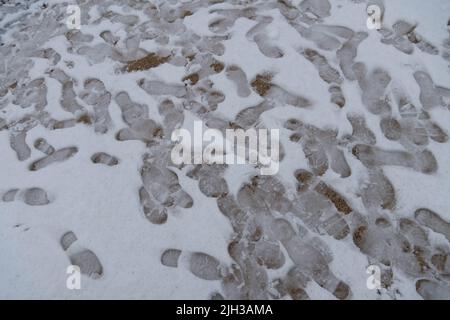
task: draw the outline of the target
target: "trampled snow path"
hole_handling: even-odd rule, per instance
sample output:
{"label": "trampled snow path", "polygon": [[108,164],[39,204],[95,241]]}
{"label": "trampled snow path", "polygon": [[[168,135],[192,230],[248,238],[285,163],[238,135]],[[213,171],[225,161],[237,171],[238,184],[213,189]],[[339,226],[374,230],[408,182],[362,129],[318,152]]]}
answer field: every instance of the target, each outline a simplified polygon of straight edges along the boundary
{"label": "trampled snow path", "polygon": [[[450,127],[450,3],[445,0],[358,1],[354,0],[198,1],[77,1],[64,3],[53,1],[0,1],[0,196],[0,298],[286,299],[450,299],[450,202],[450,177],[448,131]],[[278,174],[264,177],[254,165],[173,165],[171,133],[178,128],[192,129],[196,120],[221,131],[231,128],[279,128],[282,158]],[[66,287],[68,265],[81,267],[81,290],[71,290]],[[382,15],[380,30],[369,28],[366,8],[374,4]],[[68,29],[68,5],[79,5],[81,29]],[[370,265],[381,272],[379,289],[372,289],[367,269]]]}

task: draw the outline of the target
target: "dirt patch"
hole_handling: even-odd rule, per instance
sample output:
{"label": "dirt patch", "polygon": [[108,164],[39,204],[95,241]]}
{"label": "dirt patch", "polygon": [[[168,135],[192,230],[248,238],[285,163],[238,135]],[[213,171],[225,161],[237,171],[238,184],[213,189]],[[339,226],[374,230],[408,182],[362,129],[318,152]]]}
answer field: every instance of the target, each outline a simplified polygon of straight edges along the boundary
{"label": "dirt patch", "polygon": [[309,298],[305,290],[299,287],[289,287],[287,290],[287,291],[292,298],[292,299],[297,300],[306,300]]}
{"label": "dirt patch", "polygon": [[433,256],[432,255],[431,261],[438,271],[442,272],[444,271],[447,260],[447,256],[442,254],[437,254]]}
{"label": "dirt patch", "polygon": [[213,62],[210,66],[214,71],[214,72],[219,73],[224,70],[224,64],[218,61]]}
{"label": "dirt patch", "polygon": [[350,289],[349,288],[345,283],[341,281],[337,286],[334,292],[333,293],[338,299],[342,300],[347,298],[349,294]]}
{"label": "dirt patch", "polygon": [[271,83],[272,77],[272,75],[268,74],[264,74],[260,75],[257,75],[255,79],[251,82],[251,85],[256,92],[261,96],[265,96],[270,89],[272,85]]}
{"label": "dirt patch", "polygon": [[359,226],[355,231],[353,235],[353,240],[356,246],[357,246],[360,248],[361,248],[363,243],[364,243],[365,238],[365,234],[367,230],[367,227],[365,226]]}
{"label": "dirt patch", "polygon": [[185,57],[189,62],[193,60],[196,56],[196,54],[192,54],[185,56]]}
{"label": "dirt patch", "polygon": [[147,70],[153,68],[154,68],[162,64],[167,62],[170,58],[170,56],[159,56],[154,53],[150,53],[150,54],[143,58],[136,60],[131,61],[127,63],[126,68],[126,72],[130,72]]}
{"label": "dirt patch", "polygon": [[185,17],[193,15],[193,13],[191,11],[187,10],[188,11],[184,11],[181,15],[181,18],[185,18]]}
{"label": "dirt patch", "polygon": [[320,182],[315,188],[316,191],[329,199],[335,206],[338,211],[343,213],[344,214],[348,214],[352,212],[352,208],[347,204],[346,200],[335,191],[323,182]]}
{"label": "dirt patch", "polygon": [[183,78],[183,82],[189,81],[191,85],[194,85],[199,81],[199,77],[198,73],[194,73],[194,74],[189,75]]}
{"label": "dirt patch", "polygon": [[419,247],[415,246],[414,247],[413,253],[420,267],[422,273],[423,273],[429,269],[429,267],[423,255],[424,253],[423,249]]}
{"label": "dirt patch", "polygon": [[295,172],[295,176],[297,180],[299,183],[297,186],[297,190],[298,192],[302,192],[308,189],[312,181],[314,176],[313,175],[311,172],[304,170],[300,169]]}
{"label": "dirt patch", "polygon": [[295,133],[290,136],[290,141],[294,142],[298,142],[300,141],[302,137],[300,133]]}
{"label": "dirt patch", "polygon": [[92,120],[91,117],[87,114],[85,114],[81,116],[77,119],[77,123],[90,124],[92,124]]}

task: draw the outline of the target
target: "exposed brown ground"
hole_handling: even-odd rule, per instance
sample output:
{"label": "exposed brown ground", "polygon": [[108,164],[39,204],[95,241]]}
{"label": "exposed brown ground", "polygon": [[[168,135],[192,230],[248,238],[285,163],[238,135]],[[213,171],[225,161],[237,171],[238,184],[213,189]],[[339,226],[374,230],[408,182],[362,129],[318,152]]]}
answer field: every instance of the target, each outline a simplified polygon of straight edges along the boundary
{"label": "exposed brown ground", "polygon": [[136,60],[131,61],[127,63],[126,70],[128,72],[141,71],[146,70],[157,67],[158,66],[162,64],[167,62],[170,58],[170,56],[159,56],[154,53],[150,53],[150,54],[143,58]]}

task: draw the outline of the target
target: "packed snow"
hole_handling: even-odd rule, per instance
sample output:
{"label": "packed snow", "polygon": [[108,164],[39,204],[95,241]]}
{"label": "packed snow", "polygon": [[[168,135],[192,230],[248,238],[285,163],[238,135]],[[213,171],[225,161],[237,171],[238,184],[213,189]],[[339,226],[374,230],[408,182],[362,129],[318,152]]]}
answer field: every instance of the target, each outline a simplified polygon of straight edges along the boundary
{"label": "packed snow", "polygon": [[[448,134],[450,126],[450,4],[449,0],[227,0],[144,0],[0,1],[0,299],[450,299],[450,153]],[[280,164],[276,175],[261,175],[259,164],[174,164],[170,155],[175,143],[170,137],[178,128],[192,131],[197,120],[212,129],[279,129],[280,139]],[[69,284],[77,269],[81,272],[78,289]]]}

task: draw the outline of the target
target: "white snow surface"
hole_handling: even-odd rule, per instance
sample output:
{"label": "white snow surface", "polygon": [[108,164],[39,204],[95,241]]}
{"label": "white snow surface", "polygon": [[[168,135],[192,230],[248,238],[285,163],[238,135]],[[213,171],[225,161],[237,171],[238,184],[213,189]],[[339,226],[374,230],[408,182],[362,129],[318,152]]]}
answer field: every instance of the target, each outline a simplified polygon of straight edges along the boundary
{"label": "white snow surface", "polygon": [[[33,2],[8,1],[0,7],[0,35],[3,48],[13,45],[23,50],[16,56],[2,49],[0,65],[30,60],[33,66],[17,76],[0,66],[0,85],[6,86],[6,92],[0,93],[0,128],[3,120],[8,125],[0,131],[0,195],[11,189],[43,188],[48,196],[48,205],[32,206],[22,201],[0,202],[0,299],[209,299],[214,291],[226,296],[220,280],[205,280],[194,275],[184,263],[173,269],[161,264],[161,254],[170,247],[186,252],[205,252],[227,266],[236,263],[227,250],[235,234],[229,219],[218,210],[216,198],[203,194],[197,181],[185,175],[192,167],[169,168],[177,175],[181,188],[192,197],[193,207],[171,206],[166,223],[153,225],[145,216],[139,198],[143,157],[150,147],[140,140],[118,141],[116,134],[127,126],[115,96],[125,90],[133,102],[148,105],[150,119],[162,124],[163,118],[157,106],[168,97],[182,110],[184,97],[149,94],[138,85],[140,78],[185,86],[183,78],[202,66],[165,63],[151,69],[127,73],[122,67],[127,63],[107,56],[102,62],[93,61],[75,51],[83,45],[106,44],[99,34],[107,30],[120,39],[114,46],[118,51],[127,52],[125,41],[130,35],[138,35],[140,52],[134,57],[124,55],[126,60],[135,60],[151,52],[169,52],[173,56],[182,57],[183,41],[193,42],[188,36],[211,37],[225,35],[222,55],[208,49],[204,51],[227,67],[235,64],[242,69],[250,83],[258,75],[271,72],[273,84],[287,92],[304,97],[311,103],[308,107],[298,107],[275,100],[275,107],[262,114],[256,126],[280,129],[281,142],[285,155],[275,178],[284,184],[286,197],[292,200],[297,196],[295,170],[310,170],[308,160],[300,143],[290,141],[291,132],[284,127],[287,120],[298,119],[317,128],[334,130],[340,142],[353,132],[347,115],[361,115],[376,138],[376,149],[409,151],[400,142],[387,139],[380,128],[381,115],[373,113],[366,107],[358,81],[347,79],[340,68],[336,50],[325,50],[298,32],[277,6],[277,1],[166,1],[81,1],[82,17],[81,34],[94,36],[91,42],[73,44],[66,38],[65,5],[55,0]],[[450,87],[450,61],[442,57],[448,51],[450,7],[449,0],[405,0],[385,1],[382,26],[390,30],[395,22],[402,20],[417,26],[415,32],[438,49],[438,54],[430,54],[415,47],[410,55],[382,42],[382,32],[366,29],[366,7],[370,1],[330,0],[331,8],[327,15],[303,26],[320,25],[344,26],[355,32],[366,32],[367,36],[358,47],[354,62],[364,62],[368,74],[377,68],[387,71],[392,79],[385,94],[391,101],[393,118],[400,119],[393,91],[398,87],[419,110],[425,109],[420,97],[421,89],[414,77],[416,71],[428,73],[436,86]],[[354,211],[369,221],[372,214],[387,217],[395,233],[402,218],[414,220],[417,208],[428,208],[450,222],[450,143],[439,143],[430,139],[424,149],[429,150],[436,158],[437,168],[433,173],[424,173],[407,166],[382,165],[382,169],[395,191],[396,206],[390,210],[367,208],[360,196],[369,170],[352,152],[351,147],[341,146],[352,173],[344,178],[330,168],[318,178],[342,195]],[[76,123],[74,127],[52,130],[39,123],[26,132],[26,142],[32,152],[26,160],[20,162],[10,145],[11,125],[28,115],[35,116],[40,112],[33,106],[22,108],[17,102],[13,92],[33,79],[45,77],[47,103],[44,110],[57,120],[76,118],[80,114],[72,114],[61,107],[62,84],[48,73],[57,67],[73,79],[77,102],[92,114],[94,109],[80,97],[85,79],[98,78],[112,97],[108,108],[112,123],[106,133],[95,132],[93,124]],[[448,289],[447,277],[435,270],[419,276],[409,274],[396,264],[392,265],[393,281],[389,288],[371,290],[366,287],[368,265],[380,263],[377,258],[361,251],[352,238],[353,227],[353,212],[345,218],[350,227],[351,233],[339,240],[326,233],[310,229],[309,236],[321,238],[331,253],[330,271],[351,289],[350,299],[427,299],[416,290],[416,280],[427,279]],[[80,290],[68,290],[66,268],[71,264],[68,253],[61,248],[60,239],[66,231],[74,231],[81,247],[94,251],[103,268],[103,275],[97,279],[82,274]],[[209,80],[225,97],[210,114],[232,122],[239,112],[267,100],[253,89],[248,97],[241,97],[224,71],[207,75],[199,83]],[[257,24],[257,20],[240,16],[221,34],[208,27],[215,18],[223,16],[218,9],[242,11],[253,6],[258,16],[271,17],[271,22],[260,32],[268,42],[284,52],[281,58],[266,56],[247,32]],[[165,9],[187,5],[193,13],[176,21],[186,28],[180,33],[155,29],[159,36],[167,35],[168,43],[140,34],[139,26],[156,18],[148,13],[150,4],[158,8],[161,18]],[[20,42],[32,43],[32,33],[24,28],[52,10],[62,15],[55,28],[49,29],[36,49],[52,48],[62,57],[54,66],[49,59],[34,57]],[[330,101],[329,84],[320,77],[314,64],[304,57],[302,51],[309,48],[318,51],[342,76],[341,88],[346,101],[342,108]],[[46,155],[32,146],[37,138],[45,138],[56,150],[76,145],[78,151],[74,156],[36,171],[29,171],[30,163]],[[251,165],[229,165],[224,174],[230,194],[236,197],[240,188],[260,171]],[[447,133],[450,126],[449,97],[443,96],[444,104],[427,110],[431,120]],[[429,255],[450,252],[449,240],[443,234],[423,225],[429,240]],[[310,299],[336,299],[332,292],[316,281],[309,281],[304,289]],[[267,269],[269,281],[283,277],[296,262],[283,246],[286,262],[280,269]],[[117,157],[119,164],[112,166],[92,163],[91,156],[98,151]],[[118,14],[138,16],[137,24],[126,25],[104,13],[109,10]],[[191,110],[184,110],[183,128],[192,128],[193,121],[201,118]],[[292,225],[307,225],[291,213],[286,213]],[[301,12],[305,1],[285,1]],[[266,298],[291,299],[289,295],[270,295]],[[329,1],[309,1],[318,5]],[[23,6],[13,10],[15,2]],[[270,283],[268,292],[275,291]],[[434,270],[431,260],[426,263]],[[9,87],[15,81],[16,89]]]}

